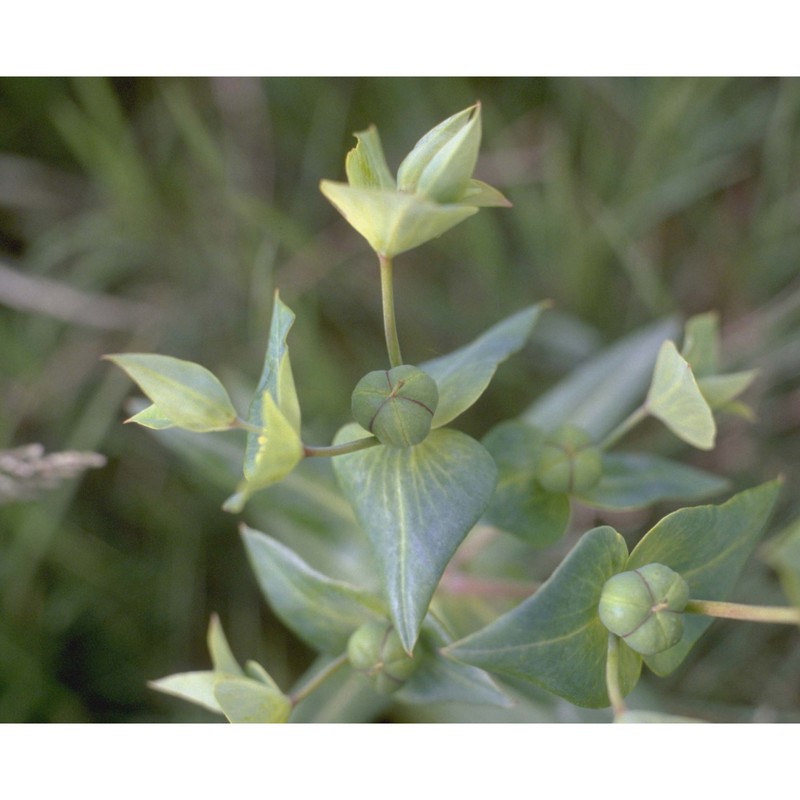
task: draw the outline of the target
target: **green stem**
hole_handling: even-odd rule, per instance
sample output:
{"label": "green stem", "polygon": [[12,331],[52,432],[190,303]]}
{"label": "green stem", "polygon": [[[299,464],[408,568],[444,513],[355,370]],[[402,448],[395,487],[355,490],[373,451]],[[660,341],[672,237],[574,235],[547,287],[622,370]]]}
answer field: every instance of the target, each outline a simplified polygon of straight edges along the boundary
{"label": "green stem", "polygon": [[757,606],[717,601],[697,600],[689,599],[685,609],[685,613],[701,614],[713,617],[767,623],[800,624],[800,608],[791,607]]}
{"label": "green stem", "polygon": [[265,431],[261,427],[257,426],[237,417],[233,423],[231,423],[231,427],[241,429],[254,434],[261,434]]}
{"label": "green stem", "polygon": [[384,328],[386,341],[390,364],[392,368],[402,365],[403,361],[400,349],[395,316],[394,305],[393,280],[393,265],[392,260],[379,254],[379,261],[380,265]]}
{"label": "green stem", "polygon": [[344,665],[348,659],[346,653],[338,657],[324,668],[306,684],[295,692],[289,695],[289,699],[294,707],[317,689]]}
{"label": "green stem", "polygon": [[332,457],[342,455],[359,451],[380,444],[379,440],[376,437],[372,436],[337,445],[327,446],[318,446],[304,445],[304,456],[309,457]]}
{"label": "green stem", "polygon": [[606,684],[610,703],[615,716],[622,714],[627,710],[619,683],[619,640],[616,635],[609,633],[606,669]]}
{"label": "green stem", "polygon": [[600,450],[608,450],[633,428],[649,416],[648,408],[644,404],[635,410],[613,430],[607,436],[598,446]]}

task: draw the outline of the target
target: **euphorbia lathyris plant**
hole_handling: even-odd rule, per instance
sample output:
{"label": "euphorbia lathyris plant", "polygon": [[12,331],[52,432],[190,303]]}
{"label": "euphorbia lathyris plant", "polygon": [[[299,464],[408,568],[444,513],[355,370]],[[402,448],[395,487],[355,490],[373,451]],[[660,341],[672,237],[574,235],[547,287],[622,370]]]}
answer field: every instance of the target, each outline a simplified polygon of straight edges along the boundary
{"label": "euphorbia lathyris plant", "polygon": [[[498,365],[525,345],[547,302],[521,309],[454,353],[420,363],[403,359],[395,317],[392,262],[397,255],[422,245],[486,207],[511,205],[499,191],[474,178],[481,136],[481,108],[477,104],[445,120],[423,137],[392,175],[374,126],[356,135],[357,145],[346,157],[347,183],[322,181],[320,189],[377,254],[388,360],[358,381],[351,398],[352,416],[328,446],[305,442],[287,341],[295,316],[276,293],[264,367],[247,412],[240,415],[220,381],[200,365],[161,355],[125,354],[107,356],[134,379],[152,403],[129,420],[157,430],[176,427],[199,433],[235,429],[246,432],[243,477],[223,507],[241,513],[254,493],[282,481],[309,458],[331,457],[338,484],[364,534],[362,586],[319,572],[285,542],[242,524],[242,537],[257,579],[276,615],[321,657],[299,684],[284,691],[258,663],[239,664],[231,652],[217,617],[211,620],[208,640],[213,669],[170,676],[152,684],[236,721],[276,722],[303,718],[304,701],[346,679],[379,708],[388,700],[409,704],[454,701],[509,705],[503,679],[534,684],[583,707],[612,707],[618,719],[631,719],[623,699],[638,682],[643,663],[659,676],[674,671],[715,616],[800,623],[797,608],[752,608],[724,602],[767,522],[778,491],[777,481],[737,494],[726,503],[683,508],[663,518],[630,552],[623,538],[608,524],[586,532],[546,582],[517,606],[475,631],[453,623],[437,601],[439,589],[464,539],[474,530],[486,539],[514,537],[532,551],[558,542],[566,532],[573,502],[603,511],[646,507],[664,500],[693,502],[719,492],[727,485],[718,477],[653,454],[616,451],[615,446],[638,422],[653,416],[689,445],[710,450],[716,439],[716,412],[742,410],[737,399],[752,380],[753,372],[719,374],[717,318],[712,313],[689,319],[679,348],[673,325],[659,325],[629,339],[537,400],[520,418],[498,422],[480,442],[451,426],[486,390]],[[620,365],[629,366],[626,381],[612,379]]]}

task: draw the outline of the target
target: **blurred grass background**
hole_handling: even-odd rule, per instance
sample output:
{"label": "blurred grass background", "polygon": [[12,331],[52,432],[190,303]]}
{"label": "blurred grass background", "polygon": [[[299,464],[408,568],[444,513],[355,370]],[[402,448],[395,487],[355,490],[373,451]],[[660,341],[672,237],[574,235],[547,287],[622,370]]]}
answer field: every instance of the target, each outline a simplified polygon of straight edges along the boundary
{"label": "blurred grass background", "polygon": [[[405,356],[416,362],[453,349],[524,304],[551,297],[556,304],[528,350],[502,369],[487,396],[458,422],[478,436],[494,421],[518,414],[544,389],[598,348],[662,316],[720,310],[727,367],[760,367],[759,383],[747,396],[758,412],[754,423],[726,419],[715,452],[685,457],[731,477],[736,489],[783,473],[788,480],[774,530],[800,514],[800,82],[794,79],[273,78],[269,79],[0,78],[0,451],[39,441],[50,451],[75,449],[103,453],[109,464],[30,500],[0,505],[0,721],[183,721],[209,717],[146,689],[146,680],[208,665],[204,634],[210,613],[219,612],[235,651],[261,661],[286,685],[307,665],[310,655],[272,618],[251,578],[232,518],[219,509],[237,475],[226,455],[239,441],[225,436],[190,458],[141,429],[121,426],[132,384],[99,357],[117,351],[155,351],[201,362],[220,376],[243,407],[260,371],[274,289],[299,316],[290,341],[308,441],[326,443],[349,413],[349,391],[362,374],[384,362],[378,275],[367,247],[317,191],[320,178],[342,179],[353,132],[377,123],[392,169],[430,126],[480,98],[484,116],[484,146],[476,175],[506,192],[514,209],[487,210],[397,262],[398,321]],[[797,631],[716,624],[684,668],[666,681],[649,681],[643,690],[669,697],[673,707],[729,720],[800,719],[800,651]],[[318,509],[310,510],[302,492],[280,494],[278,512],[263,504],[253,524],[323,529],[317,514],[347,515],[323,486]],[[757,558],[738,591],[748,602],[783,602],[773,572]],[[408,708],[398,718],[425,719]]]}

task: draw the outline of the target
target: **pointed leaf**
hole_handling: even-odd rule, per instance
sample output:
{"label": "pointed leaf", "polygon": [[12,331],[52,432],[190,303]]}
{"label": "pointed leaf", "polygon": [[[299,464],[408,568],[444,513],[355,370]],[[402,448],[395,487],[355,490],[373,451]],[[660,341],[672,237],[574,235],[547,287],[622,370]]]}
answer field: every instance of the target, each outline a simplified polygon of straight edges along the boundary
{"label": "pointed leaf", "polygon": [[385,257],[390,258],[438,237],[455,225],[477,212],[477,207],[452,204],[440,205],[421,196],[393,191],[352,187],[346,184],[323,180],[320,185],[321,191],[353,227],[367,240],[374,251]]}
{"label": "pointed leaf", "polygon": [[292,709],[292,703],[284,694],[260,682],[246,678],[218,678],[214,687],[214,695],[228,720],[233,723],[281,723],[287,721]]}
{"label": "pointed leaf", "polygon": [[715,312],[708,312],[691,317],[685,324],[682,355],[691,366],[693,372],[697,379],[702,377],[715,374],[718,370],[719,358],[719,315]]}
{"label": "pointed leaf", "polygon": [[664,501],[694,501],[723,492],[728,485],[728,481],[705,471],[657,456],[644,453],[606,453],[603,458],[603,475],[599,483],[591,489],[580,494],[577,499],[588,505],[611,510],[628,510],[645,507]]}
{"label": "pointed leaf", "polygon": [[409,154],[405,157],[398,170],[398,185],[400,190],[404,192],[418,192],[418,184],[423,173],[432,161],[443,148],[468,125],[470,119],[477,106],[472,106],[453,115],[434,127],[420,139]]}
{"label": "pointed leaf", "polygon": [[713,448],[716,434],[716,427],[712,413],[697,384],[688,363],[678,352],[673,341],[665,341],[660,349],[646,403],[648,412],[659,419],[680,438],[690,444],[701,449],[708,450]]}
{"label": "pointed leaf", "polygon": [[545,491],[538,483],[535,477],[539,453],[545,437],[543,432],[521,421],[510,421],[501,424],[492,429],[483,440],[484,445],[493,457],[498,467],[498,480],[496,490],[484,515],[485,521],[498,528],[512,534],[537,547],[543,547],[551,544],[563,536],[569,521],[570,513],[569,497],[565,494],[556,494]]}
{"label": "pointed leaf", "polygon": [[212,661],[213,668],[216,673],[223,673],[235,676],[243,676],[244,672],[233,655],[223,630],[218,616],[214,614],[211,618],[207,638],[207,642]]}
{"label": "pointed leaf", "polygon": [[440,203],[456,202],[460,200],[468,185],[476,166],[481,139],[481,124],[480,105],[478,104],[468,122],[437,151],[424,168],[417,182],[416,192],[430,197]]}
{"label": "pointed leaf", "polygon": [[439,400],[432,426],[437,428],[447,424],[473,404],[487,388],[499,364],[523,347],[541,313],[550,304],[540,303],[522,310],[496,324],[469,344],[447,355],[422,363],[419,367],[436,380],[439,391]]}
{"label": "pointed leaf", "polygon": [[257,662],[248,659],[245,665],[245,669],[244,674],[256,681],[276,691],[280,692],[280,688],[264,667]]}
{"label": "pointed leaf", "polygon": [[[532,682],[580,706],[597,708],[609,705],[604,675],[609,633],[598,618],[598,607],[601,591],[606,580],[623,569],[627,556],[627,548],[621,536],[610,527],[604,526],[587,532],[572,551],[543,586],[530,598],[486,627],[446,648],[445,655],[493,672]],[[626,646],[620,649],[620,683],[626,695],[638,681],[641,659]]]}
{"label": "pointed leaf", "polygon": [[251,495],[255,492],[278,482],[287,476],[303,458],[304,450],[300,438],[294,428],[278,408],[269,391],[265,391],[260,408],[261,418],[266,431],[257,437],[256,442],[258,448],[252,455],[248,454],[245,461],[245,480],[240,483],[235,494],[226,500],[223,508],[230,512],[240,512]]}
{"label": "pointed leaf", "polygon": [[[295,319],[295,314],[282,302],[277,291],[274,297],[271,324],[265,359],[258,385],[251,402],[248,412],[248,422],[259,428],[266,428],[264,404],[265,393],[271,396],[275,404],[292,428],[299,436],[301,427],[301,414],[289,357],[287,338]],[[259,448],[257,434],[249,434],[248,439],[248,460],[252,461]]]}
{"label": "pointed leaf", "polygon": [[348,153],[346,160],[346,172],[349,185],[358,188],[395,189],[395,181],[389,170],[383,150],[377,128],[373,125],[366,130],[354,134],[359,144]]}
{"label": "pointed leaf", "polygon": [[197,671],[171,675],[148,683],[150,687],[160,692],[180,698],[219,714],[224,713],[214,694],[214,687],[219,675],[212,671]]}
{"label": "pointed leaf", "polygon": [[176,427],[172,420],[163,414],[155,404],[151,404],[128,419],[127,423],[136,423],[151,429],[160,430]]}
{"label": "pointed leaf", "polygon": [[664,339],[678,331],[674,321],[666,320],[654,324],[625,338],[608,348],[592,355],[589,359],[536,401],[523,415],[524,420],[547,432],[569,423],[587,432],[595,441],[599,441],[639,404],[650,380],[656,355]]}
{"label": "pointed leaf", "polygon": [[698,387],[709,406],[712,410],[723,409],[749,387],[758,373],[757,369],[720,375],[711,375],[697,379]]}
{"label": "pointed leaf", "polygon": [[[433,593],[447,564],[466,535],[481,516],[494,490],[497,472],[494,462],[483,446],[463,433],[451,430],[433,431],[422,444],[407,448],[379,446],[334,458],[334,468],[345,495],[353,507],[374,548],[382,575],[391,616],[405,648],[411,652]],[[363,436],[358,425],[348,425],[336,436],[337,444]]]}
{"label": "pointed leaf", "polygon": [[476,179],[471,179],[468,184],[466,189],[459,199],[460,203],[471,206],[486,207],[511,207],[512,203],[498,190],[490,185]]}
{"label": "pointed leaf", "polygon": [[144,414],[145,421],[150,427],[165,428],[167,419],[173,426],[197,432],[205,432],[229,429],[235,421],[237,415],[226,390],[212,373],[196,363],[158,354],[129,353],[104,356],[124,370],[138,385],[157,408]]}
{"label": "pointed leaf", "polygon": [[275,614],[295,633],[314,648],[323,652],[340,653],[346,648],[349,637],[362,623],[386,618],[386,609],[382,602],[370,593],[346,583],[329,578],[314,570],[290,549],[267,535],[243,525],[241,531],[247,553],[260,587]]}
{"label": "pointed leaf", "polygon": [[[632,570],[650,563],[663,564],[681,575],[689,586],[691,599],[725,600],[759,540],[776,500],[781,482],[777,480],[737,494],[722,505],[707,505],[675,511],[658,522],[642,539],[630,555],[625,570]],[[684,619],[684,635],[680,642],[672,648],[645,659],[648,666],[659,675],[668,675],[682,662],[693,645],[711,623],[711,619],[701,615],[685,614]]]}

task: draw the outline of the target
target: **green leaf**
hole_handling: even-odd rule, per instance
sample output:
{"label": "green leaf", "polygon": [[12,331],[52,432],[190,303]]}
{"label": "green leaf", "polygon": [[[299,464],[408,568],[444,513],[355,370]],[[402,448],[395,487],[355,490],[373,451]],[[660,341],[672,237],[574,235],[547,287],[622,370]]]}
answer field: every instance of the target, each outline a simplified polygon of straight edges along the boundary
{"label": "green leaf", "polygon": [[685,324],[682,355],[691,366],[693,373],[698,379],[705,376],[713,375],[718,371],[719,357],[719,315],[715,312],[708,312],[691,317]]}
{"label": "green leaf", "polygon": [[[444,652],[455,659],[493,672],[534,683],[580,706],[598,708],[609,705],[605,680],[608,634],[597,613],[602,587],[609,578],[623,569],[627,558],[627,548],[621,536],[610,527],[604,526],[587,532],[572,551],[543,586],[530,598],[486,627],[446,648]],[[626,646],[620,649],[620,684],[625,695],[631,691],[639,677],[641,658]]]}
{"label": "green leaf", "polygon": [[757,369],[720,375],[708,375],[697,380],[698,386],[707,403],[712,410],[723,409],[749,387],[758,373]]}
{"label": "green leaf", "polygon": [[465,205],[483,207],[511,207],[511,203],[500,191],[489,185],[481,181],[472,178],[468,183],[467,187],[459,201]]}
{"label": "green leaf", "polygon": [[712,413],[697,384],[688,363],[678,352],[673,341],[665,341],[660,349],[645,405],[649,413],[659,419],[674,433],[684,441],[700,449],[708,450],[713,448],[716,434],[716,427]]}
{"label": "green leaf", "polygon": [[[402,162],[398,170],[398,186],[401,191],[413,193],[419,191],[419,184],[423,175],[440,153],[448,147],[453,139],[463,133],[475,111],[480,109],[478,105],[473,105],[453,115],[437,125],[425,134],[418,142]],[[480,127],[478,127],[478,145],[480,141]],[[467,176],[471,177],[472,169]]]}
{"label": "green leaf", "polygon": [[148,428],[160,430],[176,427],[172,421],[163,415],[157,406],[153,404],[148,406],[127,420],[128,423],[134,422]]}
{"label": "green leaf", "polygon": [[[392,619],[405,648],[411,653],[431,598],[445,568],[458,546],[483,513],[495,487],[497,470],[493,460],[483,446],[463,433],[451,430],[439,430],[431,433],[422,444],[407,448],[379,446],[334,458],[334,467],[342,489],[370,540],[378,560]],[[338,433],[336,444],[363,437],[362,428],[351,423]]]}
{"label": "green leaf", "polygon": [[[723,505],[707,505],[675,511],[658,522],[642,539],[630,555],[624,570],[632,570],[650,563],[663,564],[681,575],[689,585],[691,598],[699,600],[725,600],[754,549],[767,522],[777,497],[781,481],[775,480],[736,494]],[[672,648],[645,659],[648,666],[658,675],[667,675],[679,666],[697,640],[711,623],[711,619],[702,615],[684,614],[684,637]]]}
{"label": "green leaf", "polygon": [[377,128],[373,125],[366,130],[355,134],[359,144],[348,153],[346,160],[346,172],[349,185],[359,188],[395,189],[395,181],[389,170],[383,150]]}
{"label": "green leaf", "polygon": [[168,695],[174,696],[200,706],[212,712],[220,714],[224,713],[214,694],[214,688],[219,674],[212,671],[196,671],[171,675],[148,683],[149,687]]}
{"label": "green leaf", "polygon": [[207,642],[212,661],[213,668],[216,673],[222,673],[237,676],[243,676],[244,672],[233,655],[223,630],[218,616],[214,614],[211,618],[207,635]]}
{"label": "green leaf", "polygon": [[261,419],[265,431],[256,438],[257,449],[252,456],[249,451],[244,466],[245,478],[239,485],[236,492],[223,505],[224,510],[235,513],[240,512],[253,493],[280,481],[290,473],[302,459],[304,455],[303,445],[296,431],[276,405],[269,391],[265,391],[260,406]]}
{"label": "green leaf", "polygon": [[469,408],[487,388],[499,364],[523,347],[542,311],[548,307],[549,303],[540,303],[517,312],[489,329],[469,344],[447,355],[423,363],[418,366],[436,380],[439,391],[439,401],[433,421],[433,428],[442,427]]}
{"label": "green leaf", "polygon": [[570,515],[569,495],[546,492],[535,479],[538,458],[545,436],[543,432],[521,421],[507,421],[493,428],[482,441],[484,445],[493,457],[498,467],[498,480],[496,490],[483,518],[493,526],[512,534],[537,547],[548,546],[562,537],[566,529]]}
{"label": "green leaf", "polygon": [[246,678],[217,678],[214,687],[214,695],[225,716],[233,723],[279,723],[287,721],[292,709],[292,703],[286,695],[260,682]]}
{"label": "green leaf", "polygon": [[243,525],[241,531],[248,557],[261,589],[275,614],[301,638],[318,651],[340,653],[346,648],[349,637],[362,623],[386,618],[386,610],[382,602],[370,593],[346,583],[329,578],[314,570],[290,549],[267,535]]}
{"label": "green leaf", "polygon": [[777,571],[783,591],[791,604],[800,607],[800,518],[798,518],[770,543],[765,552],[765,560]]}
{"label": "green leaf", "polygon": [[445,143],[438,150],[428,162],[420,175],[415,188],[416,192],[430,197],[440,203],[455,202],[460,200],[468,185],[476,166],[481,139],[481,122],[480,105],[477,104],[465,125]]}
{"label": "green leaf", "polygon": [[321,191],[351,225],[367,240],[374,251],[386,258],[390,258],[436,238],[478,211],[476,206],[453,204],[442,205],[417,195],[385,190],[352,187],[347,184],[324,180],[320,184]]}
{"label": "green leaf", "polygon": [[603,475],[600,482],[593,488],[579,495],[577,499],[588,505],[611,510],[628,510],[646,507],[666,500],[687,502],[699,500],[724,491],[728,485],[728,481],[705,471],[657,456],[643,453],[606,453],[603,458]]}
{"label": "green leaf", "polygon": [[678,331],[674,321],[666,320],[654,324],[623,339],[609,348],[595,354],[531,405],[523,415],[525,421],[547,432],[569,423],[575,425],[585,431],[596,441],[600,441],[640,403],[650,380],[656,355],[664,339]]}
{"label": "green leaf", "polygon": [[453,660],[442,655],[440,650],[453,641],[442,626],[430,614],[423,625],[419,646],[423,654],[421,662],[409,680],[394,696],[397,701],[426,706],[431,703],[452,702],[509,707],[514,704],[485,671]]}
{"label": "green leaf", "polygon": [[[248,411],[248,423],[262,429],[268,428],[265,406],[265,396],[269,395],[290,426],[299,436],[301,428],[301,414],[290,361],[287,339],[290,330],[295,320],[295,314],[281,300],[276,290],[274,300],[270,331],[264,363],[259,381]],[[247,459],[251,464],[259,451],[258,434],[249,434],[248,441]]]}
{"label": "green leaf", "polygon": [[104,356],[124,370],[137,384],[154,405],[130,419],[157,428],[178,427],[197,432],[226,430],[236,421],[237,415],[226,390],[212,373],[198,364],[168,356],[153,354],[128,353]]}

